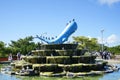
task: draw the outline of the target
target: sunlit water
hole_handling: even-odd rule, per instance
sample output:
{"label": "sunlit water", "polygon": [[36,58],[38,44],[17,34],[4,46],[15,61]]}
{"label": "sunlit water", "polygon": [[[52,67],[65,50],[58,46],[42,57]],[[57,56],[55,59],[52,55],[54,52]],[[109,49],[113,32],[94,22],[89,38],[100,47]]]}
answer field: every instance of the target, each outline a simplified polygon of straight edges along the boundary
{"label": "sunlit water", "polygon": [[[55,79],[57,78],[23,77],[23,76],[15,76],[15,75],[2,74],[0,73],[0,80],[79,80],[79,79],[64,79],[64,78]],[[120,70],[112,73],[109,73],[102,76],[102,77],[99,77],[97,78],[97,77],[93,77],[93,80],[120,80]],[[120,67],[120,64],[116,66]],[[92,79],[87,79],[87,80],[92,80]],[[82,80],[84,80],[83,78]],[[81,80],[81,79],[80,80]]]}
{"label": "sunlit water", "polygon": [[[120,70],[112,73],[106,74],[101,78],[98,80],[120,80]],[[119,64],[116,66],[120,67],[120,64]]]}
{"label": "sunlit water", "polygon": [[1,74],[0,72],[0,80],[21,80],[17,78],[15,76],[6,74]]}

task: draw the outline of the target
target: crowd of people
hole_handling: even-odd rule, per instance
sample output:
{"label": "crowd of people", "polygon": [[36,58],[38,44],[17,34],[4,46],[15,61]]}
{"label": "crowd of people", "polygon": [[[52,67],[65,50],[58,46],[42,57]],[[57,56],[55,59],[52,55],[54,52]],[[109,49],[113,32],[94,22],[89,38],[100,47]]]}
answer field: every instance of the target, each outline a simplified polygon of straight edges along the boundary
{"label": "crowd of people", "polygon": [[102,51],[104,52],[100,52],[101,58],[104,59],[108,59],[106,60],[111,59],[111,53],[107,51]]}
{"label": "crowd of people", "polygon": [[111,59],[112,55],[112,53],[106,50],[98,52],[96,51],[91,54],[95,54],[97,56],[102,58],[103,59],[107,60]]}

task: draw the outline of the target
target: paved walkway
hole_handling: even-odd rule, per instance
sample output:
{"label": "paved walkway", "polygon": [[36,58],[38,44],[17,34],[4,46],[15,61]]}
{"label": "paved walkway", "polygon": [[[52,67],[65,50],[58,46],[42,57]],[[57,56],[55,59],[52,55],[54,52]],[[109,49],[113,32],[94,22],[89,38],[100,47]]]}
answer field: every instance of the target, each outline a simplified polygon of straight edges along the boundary
{"label": "paved walkway", "polygon": [[120,60],[112,59],[108,60],[104,60],[108,62],[108,64],[120,64]]}

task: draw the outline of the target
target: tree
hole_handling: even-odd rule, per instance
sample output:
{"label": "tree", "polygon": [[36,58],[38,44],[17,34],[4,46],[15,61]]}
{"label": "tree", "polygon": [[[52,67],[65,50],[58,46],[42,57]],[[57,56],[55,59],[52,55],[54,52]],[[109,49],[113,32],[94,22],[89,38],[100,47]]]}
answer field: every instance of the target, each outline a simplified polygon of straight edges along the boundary
{"label": "tree", "polygon": [[5,56],[6,55],[5,52],[5,48],[6,44],[4,42],[0,41],[0,56]]}
{"label": "tree", "polygon": [[116,54],[120,54],[120,45],[116,45],[118,46],[108,47],[108,51],[110,51],[112,53]]}
{"label": "tree", "polygon": [[5,45],[6,45],[4,42],[0,41],[0,52],[4,47],[5,49]]}
{"label": "tree", "polygon": [[27,37],[23,39],[20,38],[19,40],[15,41],[12,40],[11,42],[12,43],[8,45],[11,47],[12,47],[12,51],[13,53],[17,53],[19,51],[23,54],[27,54],[27,53],[36,48],[37,45],[33,42],[31,41],[33,41],[33,37],[32,36],[28,36],[30,37]]}
{"label": "tree", "polygon": [[74,41],[72,42],[77,42],[78,44],[78,49],[86,49],[90,51],[97,50],[101,49],[100,48],[96,38],[90,38],[83,36],[76,36],[78,37],[73,37],[73,39]]}

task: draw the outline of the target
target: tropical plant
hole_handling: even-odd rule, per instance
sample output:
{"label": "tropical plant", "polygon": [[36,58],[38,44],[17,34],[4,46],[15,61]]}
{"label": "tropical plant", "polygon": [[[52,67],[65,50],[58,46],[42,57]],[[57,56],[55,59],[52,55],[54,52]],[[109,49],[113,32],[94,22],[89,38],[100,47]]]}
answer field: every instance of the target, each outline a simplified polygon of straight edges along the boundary
{"label": "tropical plant", "polygon": [[78,44],[78,49],[86,49],[90,51],[97,50],[101,49],[100,48],[100,47],[96,38],[91,38],[83,36],[76,36],[78,37],[73,37],[73,39],[74,41],[72,42],[77,42]]}

